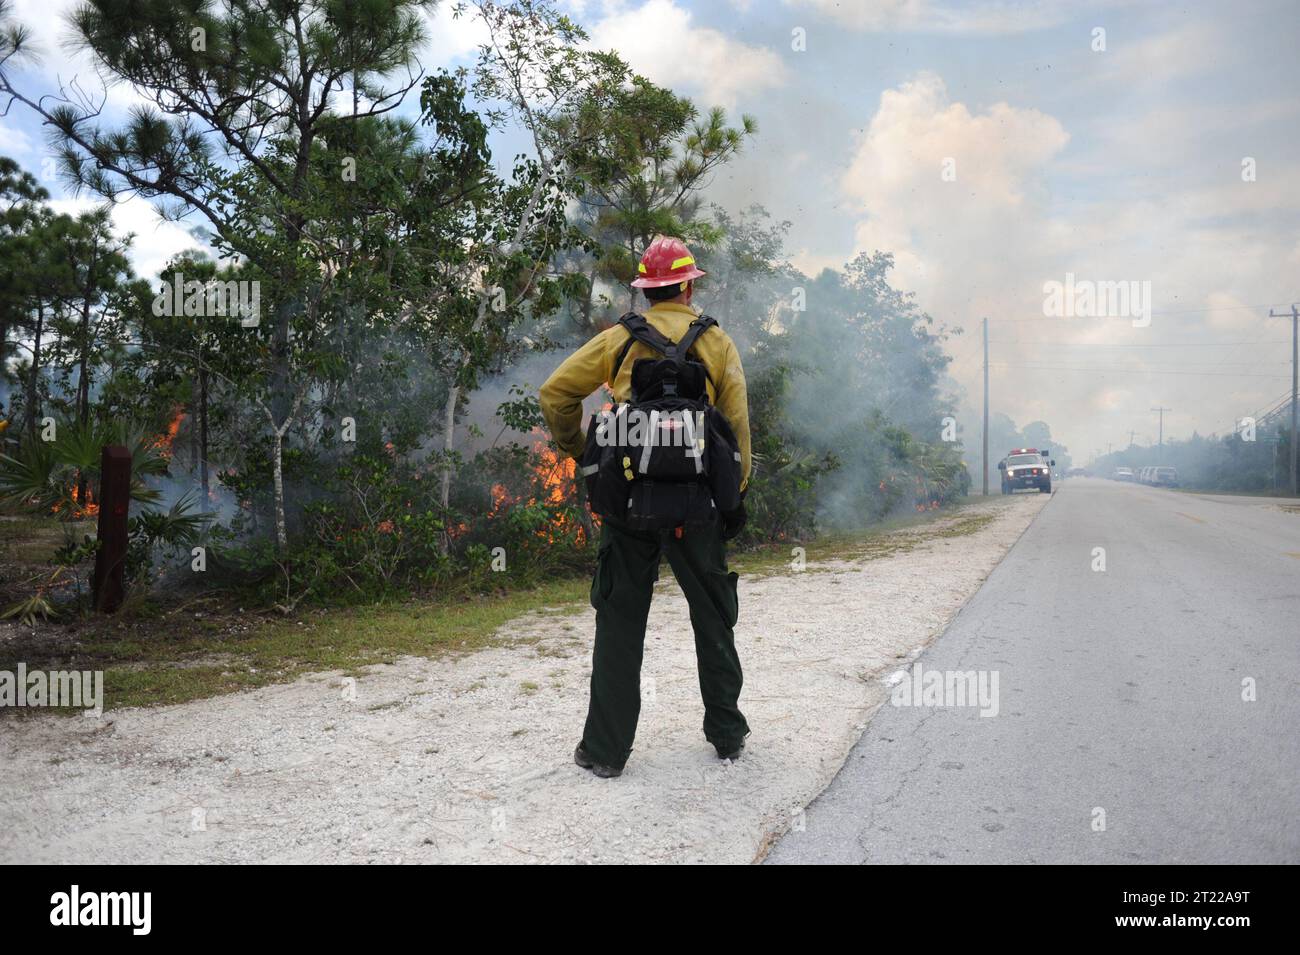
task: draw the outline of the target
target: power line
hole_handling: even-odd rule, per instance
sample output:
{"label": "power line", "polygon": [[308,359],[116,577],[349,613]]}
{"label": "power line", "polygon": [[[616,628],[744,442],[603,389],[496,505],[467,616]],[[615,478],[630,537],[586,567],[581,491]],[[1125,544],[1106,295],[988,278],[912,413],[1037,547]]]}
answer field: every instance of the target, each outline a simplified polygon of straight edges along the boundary
{"label": "power line", "polygon": [[1256,378],[1285,380],[1289,375],[1258,375],[1247,373],[1224,373],[1168,370],[1094,367],[1037,365],[1006,362],[993,362],[995,366],[1018,368],[1033,371],[1080,371],[1105,374],[1164,374],[1221,377]]}
{"label": "power line", "polygon": [[1130,348],[1179,347],[1231,347],[1243,345],[1264,345],[1289,344],[1289,340],[1224,342],[1172,343],[1088,343],[1003,340],[991,340],[990,344],[1023,345],[1066,347],[1107,347]]}
{"label": "power line", "polygon": [[[1005,324],[1014,324],[1047,321],[1059,323],[1078,322],[1091,320],[1110,321],[1132,321],[1133,316],[1037,316],[1025,318],[990,319],[990,321]],[[1165,310],[1150,312],[1151,317],[1157,316],[1204,313],[1240,310],[1271,309],[1276,306],[1286,306],[1282,303],[1263,303],[1265,304],[1199,308],[1199,309]]]}
{"label": "power line", "polygon": [[1252,414],[1251,417],[1261,419],[1269,416],[1278,411],[1285,405],[1289,407],[1291,396],[1289,391],[1282,395],[1268,402],[1263,406]]}
{"label": "power line", "polygon": [[[1264,336],[1268,334],[1268,329],[1266,328],[1259,333],[1254,342],[1248,343],[1243,343],[1243,346],[1236,346],[1227,350],[1220,362],[1227,362],[1228,358],[1234,355],[1238,347],[1252,347],[1255,342],[1260,342],[1262,343]],[[1233,425],[1230,431],[1235,433],[1239,423],[1234,419]],[[1279,342],[1281,345],[1285,342]],[[1270,307],[1270,314],[1272,310]]]}
{"label": "power line", "polygon": [[1221,306],[1192,309],[1153,311],[1152,315],[1186,314],[1224,311],[1258,309],[1263,308],[1272,308],[1280,303],[1264,303],[1266,304],[1227,306]]}
{"label": "power line", "polygon": [[[1300,407],[1300,309],[1293,302],[1289,308],[1292,321],[1292,378],[1291,401],[1290,466],[1290,477],[1291,491],[1293,495],[1300,494],[1300,478],[1298,478],[1297,453],[1297,421]],[[1275,314],[1270,307],[1269,317],[1286,317],[1285,313]]]}
{"label": "power line", "polygon": [[[1165,360],[1156,360],[1134,357],[1141,364],[1113,365],[1108,367],[1142,370],[1146,365],[1173,365],[1183,368],[1202,366],[1213,368],[1233,366],[1245,366],[1256,368],[1273,365],[1290,366],[1290,361],[1239,361],[1229,362],[1225,361]],[[1034,363],[1067,361],[1069,357],[1057,355],[1040,357],[1026,356],[1022,361]],[[1085,359],[1089,357],[1100,359],[1105,356],[1078,356]]]}
{"label": "power line", "polygon": [[1229,306],[1220,306],[1189,309],[1152,311],[1152,315],[1187,314],[1225,311],[1257,309],[1273,307],[1279,303],[1266,303],[1264,304]]}

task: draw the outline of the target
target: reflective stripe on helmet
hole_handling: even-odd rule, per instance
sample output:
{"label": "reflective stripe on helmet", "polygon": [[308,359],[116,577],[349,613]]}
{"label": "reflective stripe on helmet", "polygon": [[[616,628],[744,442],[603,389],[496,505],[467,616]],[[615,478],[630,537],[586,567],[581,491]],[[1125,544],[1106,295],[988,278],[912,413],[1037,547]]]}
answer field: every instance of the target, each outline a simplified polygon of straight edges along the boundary
{"label": "reflective stripe on helmet", "polygon": [[633,287],[642,288],[663,287],[698,278],[706,274],[697,266],[695,256],[680,238],[658,235],[650,243],[637,266],[636,277],[631,283]]}

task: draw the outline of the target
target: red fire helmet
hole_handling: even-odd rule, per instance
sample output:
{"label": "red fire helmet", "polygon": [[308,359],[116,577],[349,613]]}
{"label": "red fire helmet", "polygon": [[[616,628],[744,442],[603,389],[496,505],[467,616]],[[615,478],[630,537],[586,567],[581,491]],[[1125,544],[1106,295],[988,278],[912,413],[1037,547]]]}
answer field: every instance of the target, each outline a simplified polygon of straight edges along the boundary
{"label": "red fire helmet", "polygon": [[638,278],[631,283],[634,288],[654,288],[685,282],[708,274],[696,267],[694,258],[688,247],[678,238],[659,235],[653,240],[646,250],[638,267]]}

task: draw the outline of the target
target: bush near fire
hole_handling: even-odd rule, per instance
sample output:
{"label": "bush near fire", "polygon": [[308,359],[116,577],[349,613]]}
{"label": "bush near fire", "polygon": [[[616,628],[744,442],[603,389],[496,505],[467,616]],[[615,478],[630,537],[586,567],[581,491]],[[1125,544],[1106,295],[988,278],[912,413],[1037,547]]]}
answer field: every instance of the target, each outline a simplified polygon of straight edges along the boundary
{"label": "bush near fire", "polygon": [[[657,232],[683,236],[708,267],[696,299],[737,340],[749,378],[755,465],[743,545],[789,542],[951,502],[969,489],[960,444],[940,438],[957,400],[945,392],[948,332],[888,282],[893,258],[884,250],[808,277],[787,262],[784,224],[759,207],[727,211],[709,200],[712,177],[760,135],[752,119],[708,111],[634,74],[617,55],[592,50],[580,28],[543,2],[469,4],[494,36],[472,70],[421,76],[415,57],[427,27],[416,2],[387,0],[379,14],[345,22],[320,1],[285,5],[308,29],[286,32],[242,5],[206,8],[207,49],[193,50],[183,6],[91,2],[75,18],[77,38],[103,71],[154,104],[113,121],[52,89],[24,87],[14,67],[32,54],[8,4],[0,3],[0,94],[47,122],[66,182],[106,205],[76,215],[59,212],[31,172],[0,158],[0,269],[6,277],[0,304],[0,494],[9,512],[26,511],[67,531],[53,567],[36,574],[2,570],[0,602],[24,620],[84,611],[101,447],[112,442],[132,449],[134,496],[128,576],[136,596],[209,588],[278,608],[516,587],[591,568],[594,527],[569,460],[556,455],[531,395],[563,354],[639,303],[629,287],[639,253]],[[141,195],[202,233],[209,251],[179,255],[155,276],[133,274],[129,238],[113,230],[107,201]],[[529,147],[503,161],[490,147],[504,138]],[[365,81],[365,96],[353,97],[345,84]]]}

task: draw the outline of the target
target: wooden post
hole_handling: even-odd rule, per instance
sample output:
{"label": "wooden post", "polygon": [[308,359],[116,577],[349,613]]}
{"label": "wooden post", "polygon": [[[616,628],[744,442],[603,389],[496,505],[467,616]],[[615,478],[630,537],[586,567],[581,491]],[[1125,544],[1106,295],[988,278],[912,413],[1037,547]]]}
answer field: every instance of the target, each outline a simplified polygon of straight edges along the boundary
{"label": "wooden post", "polygon": [[125,592],[125,562],[128,545],[128,515],[131,485],[131,452],[124,446],[107,445],[103,448],[101,460],[101,480],[98,498],[99,508],[97,535],[99,543],[92,580],[93,605],[96,612],[113,613],[121,606]]}

